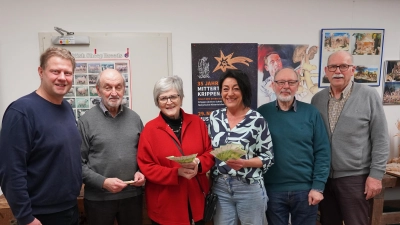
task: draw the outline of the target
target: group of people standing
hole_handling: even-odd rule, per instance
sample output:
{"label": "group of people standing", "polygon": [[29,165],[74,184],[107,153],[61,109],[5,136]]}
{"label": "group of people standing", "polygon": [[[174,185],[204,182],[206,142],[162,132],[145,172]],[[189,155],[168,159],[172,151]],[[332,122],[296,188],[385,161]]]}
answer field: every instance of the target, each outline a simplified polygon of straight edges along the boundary
{"label": "group of people standing", "polygon": [[[182,79],[177,76],[162,77],[154,86],[153,95],[155,105],[160,109],[159,115],[144,126],[138,114],[121,104],[126,85],[123,76],[115,69],[106,69],[99,74],[96,83],[97,92],[101,99],[100,104],[92,108],[76,121],[71,107],[63,98],[72,86],[75,60],[68,50],[51,47],[42,54],[38,71],[42,83],[37,90],[11,103],[4,114],[0,136],[0,186],[19,224],[40,225],[77,225],[79,214],[76,200],[83,181],[85,212],[90,225],[113,225],[115,220],[121,225],[142,224],[143,192],[144,187],[148,215],[153,225],[204,225],[203,214],[206,195],[212,182],[212,191],[218,195],[217,209],[213,220],[216,225],[254,224],[287,225],[290,219],[292,225],[316,225],[318,204],[323,225],[366,225],[368,221],[371,199],[381,191],[382,179],[389,150],[389,143],[386,119],[378,93],[371,88],[353,82],[354,67],[351,54],[340,50],[329,57],[325,71],[331,85],[314,96],[311,104],[300,102],[295,97],[301,77],[293,68],[283,68],[276,71],[272,85],[277,99],[261,106],[256,110],[250,108],[252,92],[248,76],[240,70],[229,70],[220,77],[218,84],[222,99],[226,107],[212,112],[207,126],[197,115],[188,114],[181,108],[184,96]],[[231,143],[241,144],[246,152],[241,158],[222,161],[209,154],[212,150]],[[168,159],[167,156],[179,156],[198,154],[191,163],[179,163]]]}

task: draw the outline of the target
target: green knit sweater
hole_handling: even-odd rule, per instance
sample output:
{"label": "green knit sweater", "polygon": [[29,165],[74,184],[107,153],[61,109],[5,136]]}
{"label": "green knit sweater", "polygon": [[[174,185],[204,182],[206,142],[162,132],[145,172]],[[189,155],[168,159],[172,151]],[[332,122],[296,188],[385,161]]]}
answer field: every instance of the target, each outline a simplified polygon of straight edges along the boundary
{"label": "green knit sweater", "polygon": [[286,112],[278,109],[275,101],[260,106],[257,111],[266,119],[272,138],[275,157],[275,163],[264,176],[265,187],[269,191],[300,191],[314,189],[323,190],[329,173],[330,161],[330,146],[328,137],[324,123],[318,110],[313,106],[309,104],[297,101],[296,104],[296,111],[292,108]]}

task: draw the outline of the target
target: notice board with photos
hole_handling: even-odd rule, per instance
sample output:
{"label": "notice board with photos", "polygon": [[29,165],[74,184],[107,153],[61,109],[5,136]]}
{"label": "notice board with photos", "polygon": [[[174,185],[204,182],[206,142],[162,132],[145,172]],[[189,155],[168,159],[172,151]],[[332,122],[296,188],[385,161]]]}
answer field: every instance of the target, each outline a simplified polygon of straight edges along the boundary
{"label": "notice board with photos", "polygon": [[126,91],[124,95],[124,104],[138,113],[144,124],[158,115],[159,109],[155,106],[153,98],[153,88],[156,81],[162,77],[168,76],[172,75],[172,37],[171,33],[145,33],[127,32],[123,33],[109,32],[102,32],[74,33],[78,36],[88,36],[90,39],[90,45],[79,45],[75,44],[53,45],[52,38],[60,36],[60,34],[55,32],[39,32],[39,43],[40,53],[44,52],[48,47],[55,46],[63,47],[71,51],[77,61],[77,65],[73,87],[66,97],[73,108],[77,118],[90,108],[97,102],[96,97],[94,81],[98,73],[107,68],[114,68],[120,71],[124,77],[126,82]]}

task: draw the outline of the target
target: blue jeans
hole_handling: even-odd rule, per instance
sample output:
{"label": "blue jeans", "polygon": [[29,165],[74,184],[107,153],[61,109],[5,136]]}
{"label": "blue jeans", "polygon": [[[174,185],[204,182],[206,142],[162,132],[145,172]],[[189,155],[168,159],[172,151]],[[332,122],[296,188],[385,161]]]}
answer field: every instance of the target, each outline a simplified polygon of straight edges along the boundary
{"label": "blue jeans", "polygon": [[214,193],[218,195],[218,200],[216,212],[214,219],[214,225],[237,225],[239,219],[242,225],[262,225],[266,224],[265,212],[267,208],[268,196],[262,183],[248,184],[242,180],[228,175],[220,175],[214,183],[213,188]]}
{"label": "blue jeans", "polygon": [[318,205],[309,205],[308,198],[309,190],[305,191],[296,191],[274,192],[269,191],[269,196],[268,209],[266,214],[269,225],[287,225],[289,220],[289,212],[291,215],[291,225],[315,225],[317,218]]}

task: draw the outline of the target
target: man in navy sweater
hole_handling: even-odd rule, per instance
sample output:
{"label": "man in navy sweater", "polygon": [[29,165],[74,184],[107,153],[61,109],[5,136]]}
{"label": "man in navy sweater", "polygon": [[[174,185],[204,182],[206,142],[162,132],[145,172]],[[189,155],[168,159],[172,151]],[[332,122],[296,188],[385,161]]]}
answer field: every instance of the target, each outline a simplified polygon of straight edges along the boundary
{"label": "man in navy sweater", "polygon": [[11,103],[4,114],[0,136],[0,185],[15,217],[20,225],[78,225],[79,216],[77,204],[77,200],[82,183],[82,171],[80,163],[80,149],[81,141],[73,111],[69,103],[63,100],[64,95],[71,89],[75,65],[75,59],[67,49],[53,47],[46,50],[41,56],[38,71],[41,82],[40,87],[35,91]]}
{"label": "man in navy sweater", "polygon": [[294,97],[298,89],[300,78],[298,74],[291,68],[283,68],[276,73],[272,85],[278,100],[263,105],[257,110],[267,121],[271,134],[274,145],[275,163],[264,176],[265,186],[269,197],[267,215],[268,224],[273,225],[284,225],[288,224],[290,212],[291,216],[291,224],[296,225],[307,225],[316,223],[318,204],[323,198],[323,193],[326,181],[329,173],[330,159],[330,146],[328,137],[324,123],[318,110],[312,105],[298,101]]}

